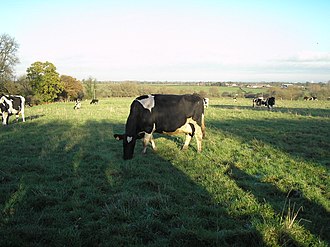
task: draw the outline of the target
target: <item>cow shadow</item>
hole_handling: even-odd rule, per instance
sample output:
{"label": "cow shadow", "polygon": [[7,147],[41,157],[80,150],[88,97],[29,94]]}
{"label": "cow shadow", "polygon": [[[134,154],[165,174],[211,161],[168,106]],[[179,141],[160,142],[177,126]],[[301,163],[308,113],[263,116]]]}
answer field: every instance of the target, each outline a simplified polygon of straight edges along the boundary
{"label": "cow shadow", "polygon": [[30,115],[24,119],[28,120],[32,120],[31,121],[41,118],[45,116],[44,114],[37,114],[33,115]]}
{"label": "cow shadow", "polygon": [[[113,138],[113,133],[121,132],[124,125],[109,120],[99,121],[88,121],[77,124],[58,120],[45,123],[37,119],[22,124],[22,128],[12,126],[0,132],[0,146],[5,147],[0,150],[2,161],[0,173],[0,208],[1,212],[0,231],[3,237],[0,241],[0,245],[5,246],[11,245],[58,246],[70,245],[75,246],[101,246],[105,245],[122,246],[141,246],[158,244],[165,246],[263,246],[263,241],[258,230],[244,227],[249,224],[249,219],[239,221],[228,214],[226,208],[215,201],[209,193],[182,171],[156,153],[149,153],[145,155],[137,155],[130,161],[122,161],[122,144]],[[138,145],[136,153],[141,151]]]}
{"label": "cow shadow", "polygon": [[[7,125],[20,124],[18,123],[22,122],[22,118],[20,114],[17,122],[15,115],[11,115],[9,119],[9,124]],[[41,118],[45,116],[44,114],[38,114],[34,115],[30,115],[26,117],[25,116],[25,121],[30,121],[35,120]],[[0,112],[0,116],[2,115]],[[2,122],[2,117],[1,120]]]}

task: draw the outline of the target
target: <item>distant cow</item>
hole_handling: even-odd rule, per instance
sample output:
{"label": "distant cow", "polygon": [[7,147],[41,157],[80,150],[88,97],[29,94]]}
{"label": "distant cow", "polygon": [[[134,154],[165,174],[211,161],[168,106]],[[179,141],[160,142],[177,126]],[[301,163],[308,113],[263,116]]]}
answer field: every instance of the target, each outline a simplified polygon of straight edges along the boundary
{"label": "distant cow", "polygon": [[275,104],[275,97],[270,97],[266,99],[265,106],[269,107],[268,108],[268,109],[272,109]]}
{"label": "distant cow", "polygon": [[80,109],[81,107],[81,101],[78,99],[75,100],[75,105],[73,109],[76,110],[76,109]]}
{"label": "distant cow", "polygon": [[99,102],[99,100],[98,99],[94,99],[89,103],[92,104],[98,104]]}
{"label": "distant cow", "polygon": [[305,95],[304,100],[309,101],[315,101],[313,100],[317,101],[317,97],[313,96],[310,97],[306,96]]}
{"label": "distant cow", "polygon": [[15,95],[2,95],[0,99],[0,110],[2,114],[2,124],[4,125],[8,125],[9,120],[9,116],[14,115],[16,115],[16,121],[18,121],[19,114],[23,115],[22,116],[22,121],[25,122],[24,108],[25,104],[25,99],[23,96]]}
{"label": "distant cow", "polygon": [[123,140],[123,157],[125,160],[133,158],[135,144],[137,139],[143,138],[143,153],[146,153],[147,146],[151,141],[152,149],[156,149],[155,143],[152,136],[154,132],[172,135],[182,133],[186,134],[186,139],[182,149],[187,149],[192,137],[195,136],[197,143],[197,149],[199,153],[202,148],[202,139],[205,135],[204,114],[204,109],[203,98],[196,94],[174,95],[153,94],[155,95],[144,95],[137,98],[133,101],[130,107],[130,112],[126,122],[125,134],[115,134],[114,137],[118,140]]}
{"label": "distant cow", "polygon": [[256,106],[263,106],[261,105],[267,106],[268,109],[272,109],[275,104],[275,97],[271,97],[264,99],[263,97],[259,97],[254,99],[253,100],[253,108],[256,104]]}
{"label": "distant cow", "polygon": [[265,102],[263,97],[257,97],[259,98],[254,98],[253,101],[253,108],[256,104],[256,106],[260,106],[264,104],[264,102]]}
{"label": "distant cow", "polygon": [[205,108],[208,108],[209,104],[209,98],[203,98],[203,103]]}

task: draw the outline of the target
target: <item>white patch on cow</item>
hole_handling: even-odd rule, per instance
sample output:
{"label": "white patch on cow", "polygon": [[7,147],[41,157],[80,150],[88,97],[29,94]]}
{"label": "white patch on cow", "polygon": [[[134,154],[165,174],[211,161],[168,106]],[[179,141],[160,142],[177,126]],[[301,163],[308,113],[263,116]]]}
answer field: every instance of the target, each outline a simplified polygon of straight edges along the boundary
{"label": "white patch on cow", "polygon": [[133,137],[127,136],[127,142],[130,143],[132,141]]}
{"label": "white patch on cow", "polygon": [[177,129],[173,132],[164,132],[165,134],[170,135],[175,135],[183,133],[186,134],[190,134],[192,133],[192,129],[190,125],[190,123],[194,125],[194,126],[197,125],[196,121],[191,118],[188,118],[186,121],[186,123]]}
{"label": "white patch on cow", "polygon": [[[191,118],[189,118],[185,121],[187,122],[179,128],[173,132],[162,132],[165,134],[172,135],[176,135],[182,133],[186,134],[186,139],[183,147],[181,148],[183,149],[187,149],[190,142],[192,138],[189,134],[192,134],[193,130],[190,124],[191,124],[195,127],[195,131],[194,135],[196,139],[197,143],[197,151],[200,152],[201,152],[202,148],[202,143],[203,135],[202,126],[200,126],[198,125],[196,121]],[[204,120],[202,120],[202,125],[203,125]],[[202,115],[202,118],[204,118],[204,115]],[[204,125],[203,128],[205,128]]]}
{"label": "white patch on cow", "polygon": [[144,132],[143,145],[144,148],[143,149],[142,153],[145,154],[147,149],[148,144],[151,143],[153,150],[156,150],[157,149],[155,143],[153,139],[153,134],[156,129],[156,126],[154,122],[152,131],[153,132],[149,133]]}
{"label": "white patch on cow", "polygon": [[151,113],[152,108],[155,106],[155,102],[154,97],[153,95],[148,95],[148,98],[140,99],[142,100],[136,100],[141,103],[141,104],[144,108],[149,110]]}

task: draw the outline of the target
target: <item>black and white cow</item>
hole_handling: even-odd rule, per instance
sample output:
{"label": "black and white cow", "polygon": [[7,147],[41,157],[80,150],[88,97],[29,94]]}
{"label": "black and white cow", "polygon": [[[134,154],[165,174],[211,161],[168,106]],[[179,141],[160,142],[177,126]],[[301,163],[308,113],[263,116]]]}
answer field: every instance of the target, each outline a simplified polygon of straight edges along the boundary
{"label": "black and white cow", "polygon": [[254,99],[253,100],[253,108],[256,104],[256,106],[263,106],[261,105],[267,106],[268,109],[272,109],[275,104],[275,97],[271,97],[264,99],[263,97],[259,97]]}
{"label": "black and white cow", "polygon": [[143,153],[146,153],[147,146],[150,142],[154,151],[156,148],[153,138],[153,132],[162,133],[171,135],[183,133],[186,134],[186,137],[184,145],[181,149],[187,149],[192,137],[195,136],[197,143],[197,149],[200,153],[202,149],[202,140],[205,135],[204,114],[204,109],[203,98],[197,94],[173,95],[154,94],[152,95],[144,95],[137,98],[133,101],[130,107],[130,112],[126,122],[125,134],[115,134],[114,137],[118,140],[123,140],[123,157],[125,160],[133,158],[135,144],[137,139],[143,139]]}
{"label": "black and white cow", "polygon": [[15,95],[2,95],[0,99],[0,110],[2,114],[2,121],[3,125],[8,125],[9,120],[9,116],[14,115],[16,115],[16,119],[18,122],[19,113],[20,115],[21,113],[23,122],[25,122],[24,108],[25,104],[25,99],[23,96]]}
{"label": "black and white cow", "polygon": [[208,108],[209,104],[209,98],[203,98],[204,107],[207,108]]}
{"label": "black and white cow", "polygon": [[267,98],[265,102],[265,106],[269,107],[267,108],[269,109],[273,109],[273,108],[275,104],[275,97],[270,97],[268,98]]}
{"label": "black and white cow", "polygon": [[256,106],[260,106],[264,104],[264,98],[262,97],[257,97],[259,98],[254,98],[253,101],[253,108],[256,104]]}
{"label": "black and white cow", "polygon": [[99,100],[97,99],[91,99],[93,100],[89,103],[92,104],[98,104],[99,102]]}
{"label": "black and white cow", "polygon": [[304,100],[309,101],[311,101],[316,100],[317,102],[317,97],[313,96],[309,97],[305,96],[304,99]]}
{"label": "black and white cow", "polygon": [[81,103],[80,99],[76,99],[75,102],[74,109],[73,107],[74,110],[82,108],[81,107]]}

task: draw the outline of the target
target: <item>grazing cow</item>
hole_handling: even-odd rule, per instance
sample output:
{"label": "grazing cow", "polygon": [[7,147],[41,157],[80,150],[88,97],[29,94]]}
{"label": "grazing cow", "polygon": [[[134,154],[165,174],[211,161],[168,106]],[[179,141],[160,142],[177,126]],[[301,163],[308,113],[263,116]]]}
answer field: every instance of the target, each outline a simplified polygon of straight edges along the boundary
{"label": "grazing cow", "polygon": [[262,97],[257,97],[259,98],[254,98],[253,101],[253,108],[256,104],[256,106],[260,106],[264,104],[264,98]]}
{"label": "grazing cow", "polygon": [[269,107],[267,108],[269,109],[273,109],[273,107],[275,104],[275,97],[270,97],[268,98],[267,98],[265,102],[265,106]]}
{"label": "grazing cow", "polygon": [[16,115],[16,121],[18,121],[19,113],[20,115],[21,113],[23,122],[25,122],[24,108],[25,104],[25,99],[23,96],[15,95],[2,95],[0,99],[0,110],[2,114],[2,124],[4,125],[8,125],[9,121],[9,116],[14,115]]}
{"label": "grazing cow", "polygon": [[306,101],[315,101],[313,100],[317,101],[317,97],[315,96],[310,96],[312,97],[305,96],[304,99]]}
{"label": "grazing cow", "polygon": [[261,105],[267,106],[268,109],[272,109],[275,104],[275,97],[271,97],[264,99],[263,97],[259,97],[254,99],[253,100],[253,108],[256,104],[256,106],[263,106]]}
{"label": "grazing cow", "polygon": [[186,134],[186,137],[184,145],[181,149],[187,149],[192,137],[195,136],[197,143],[197,149],[199,153],[202,148],[202,139],[205,135],[204,114],[204,109],[203,98],[197,94],[173,95],[153,94],[155,95],[144,95],[137,98],[133,101],[130,107],[130,112],[126,123],[125,134],[115,134],[114,137],[118,140],[123,140],[123,157],[125,160],[133,158],[135,144],[137,139],[143,138],[143,153],[146,153],[147,146],[151,141],[152,149],[156,149],[155,143],[152,136],[154,132],[172,135],[182,133]]}
{"label": "grazing cow", "polygon": [[78,99],[76,99],[75,102],[74,110],[82,108],[81,107],[81,101]]}
{"label": "grazing cow", "polygon": [[98,104],[99,102],[99,100],[98,99],[94,99],[89,103],[92,104]]}
{"label": "grazing cow", "polygon": [[209,104],[209,98],[203,98],[203,103],[205,108],[208,108]]}

